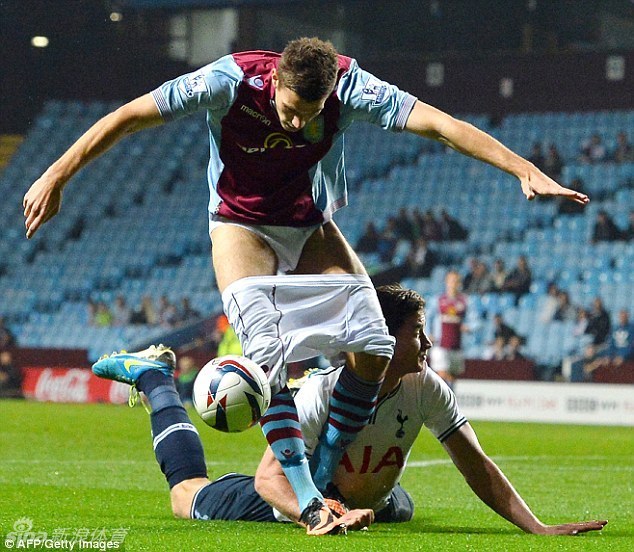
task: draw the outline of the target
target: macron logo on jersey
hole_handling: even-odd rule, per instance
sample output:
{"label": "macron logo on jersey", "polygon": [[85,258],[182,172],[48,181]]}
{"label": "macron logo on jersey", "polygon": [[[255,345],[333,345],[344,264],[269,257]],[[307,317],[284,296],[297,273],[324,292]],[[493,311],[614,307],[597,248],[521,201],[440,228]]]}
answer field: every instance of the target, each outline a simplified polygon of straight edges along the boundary
{"label": "macron logo on jersey", "polygon": [[242,104],[240,110],[250,116],[256,119],[262,123],[267,126],[271,126],[271,121],[262,114],[251,108],[246,105]]}

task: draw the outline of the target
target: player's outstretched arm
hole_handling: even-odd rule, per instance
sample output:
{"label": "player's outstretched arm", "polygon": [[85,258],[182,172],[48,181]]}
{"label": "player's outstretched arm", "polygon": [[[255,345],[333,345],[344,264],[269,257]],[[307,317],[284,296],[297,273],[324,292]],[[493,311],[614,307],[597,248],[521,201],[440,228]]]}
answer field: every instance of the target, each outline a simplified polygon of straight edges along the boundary
{"label": "player's outstretched arm", "polygon": [[296,496],[271,448],[268,445],[257,469],[255,477],[255,489],[260,496],[274,508],[286,517],[294,522],[299,523],[299,519],[301,514]]}
{"label": "player's outstretched arm", "polygon": [[23,203],[27,238],[31,238],[40,227],[59,212],[62,199],[62,192],[66,184],[77,171],[110,148],[125,136],[145,128],[161,124],[163,120],[150,94],[146,94],[128,103],[99,120],[89,129],[32,185],[24,196]]}
{"label": "player's outstretched arm", "polygon": [[581,204],[587,204],[590,199],[585,194],[563,187],[535,167],[532,163],[513,152],[491,136],[466,122],[458,120],[443,112],[425,103],[417,101],[408,119],[405,129],[416,134],[437,140],[464,154],[488,163],[518,178],[525,196],[531,201],[538,195],[561,196]]}
{"label": "player's outstretched arm", "polygon": [[482,449],[473,430],[469,424],[465,424],[444,442],[444,446],[454,463],[477,496],[497,513],[526,532],[535,534],[552,535],[575,535],[589,531],[600,530],[607,524],[607,520],[599,521],[590,521],[557,525],[546,525],[537,518],[496,464],[488,457]]}
{"label": "player's outstretched arm", "polygon": [[[256,473],[255,480],[255,489],[262,498],[287,518],[301,525],[299,519],[301,514],[296,496],[291,486],[283,472],[282,468],[271,449],[267,447]],[[353,509],[344,514],[338,521],[346,525],[347,530],[360,530],[366,528],[374,522],[374,512],[370,509]]]}

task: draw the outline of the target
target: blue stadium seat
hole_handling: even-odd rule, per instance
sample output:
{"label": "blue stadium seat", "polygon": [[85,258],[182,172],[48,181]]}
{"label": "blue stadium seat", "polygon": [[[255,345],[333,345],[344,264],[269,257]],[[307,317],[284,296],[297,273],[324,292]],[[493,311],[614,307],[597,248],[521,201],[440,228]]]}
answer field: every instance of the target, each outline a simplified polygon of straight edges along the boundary
{"label": "blue stadium seat", "polygon": [[[495,129],[487,116],[466,116],[477,126],[493,131],[503,142],[525,154],[533,141],[555,142],[564,158],[563,182],[581,176],[594,199],[581,215],[558,216],[556,202],[525,203],[513,179],[494,169],[406,133],[390,135],[370,125],[355,125],[347,135],[346,154],[352,210],[335,218],[350,242],[355,243],[369,219],[382,223],[401,206],[436,212],[445,207],[470,229],[469,241],[434,244],[442,263],[429,278],[405,282],[430,298],[442,292],[448,266],[463,266],[463,260],[472,255],[491,263],[495,257],[503,258],[510,269],[519,255],[528,255],[535,283],[516,308],[512,295],[472,297],[469,317],[478,329],[466,340],[469,353],[483,354],[491,327],[482,325],[483,317],[499,311],[524,335],[531,335],[528,350],[550,361],[558,357],[553,336],[561,337],[566,349],[571,343],[565,326],[553,326],[550,342],[537,327],[535,311],[550,279],[569,291],[574,303],[586,305],[600,293],[612,308],[634,307],[634,295],[630,293],[634,280],[634,243],[589,244],[596,211],[606,208],[622,226],[634,204],[634,163],[585,165],[578,162],[579,143],[598,130],[606,141],[614,140],[617,130],[634,128],[634,110],[618,112],[526,113],[507,115]],[[208,145],[194,137],[206,132],[204,117],[187,119],[133,136],[78,174],[75,189],[65,199],[64,213],[33,240],[25,242],[18,224],[9,224],[0,237],[0,313],[17,329],[21,343],[90,346],[92,355],[120,344],[145,343],[160,330],[131,327],[118,330],[79,332],[87,324],[87,299],[109,301],[121,293],[134,305],[147,292],[177,299],[186,294],[207,315],[221,310],[220,297],[214,290],[205,212],[208,192],[204,183]],[[34,181],[71,141],[96,119],[114,107],[113,103],[48,101],[0,179],[0,217],[8,221],[19,220],[23,182]],[[400,244],[396,261],[401,262],[407,253],[408,244]]]}

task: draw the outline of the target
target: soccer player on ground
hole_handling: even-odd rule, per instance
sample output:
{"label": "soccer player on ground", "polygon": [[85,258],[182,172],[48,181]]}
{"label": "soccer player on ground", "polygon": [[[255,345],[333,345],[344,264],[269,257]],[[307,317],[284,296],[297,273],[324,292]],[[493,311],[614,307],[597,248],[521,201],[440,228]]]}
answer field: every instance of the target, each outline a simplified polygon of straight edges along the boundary
{"label": "soccer player on ground", "polygon": [[[458,408],[454,394],[435,373],[426,366],[426,356],[431,344],[425,332],[424,302],[419,294],[396,285],[378,287],[377,292],[390,332],[396,339],[395,351],[380,392],[379,404],[372,419],[346,451],[334,477],[336,492],[342,501],[355,508],[338,520],[354,529],[369,525],[371,521],[392,522],[408,521],[413,517],[414,505],[412,498],[399,484],[411,449],[423,425],[439,439],[473,491],[496,512],[526,532],[552,535],[573,534],[602,529],[607,521],[595,521],[545,526],[532,512],[500,470],[481,448],[473,430]],[[163,355],[155,368],[144,366],[136,386],[145,390],[152,407],[152,423],[155,454],[170,486],[172,510],[177,517],[210,520],[282,521],[291,520],[302,524],[299,503],[271,448],[267,448],[255,477],[232,473],[211,482],[207,477],[201,442],[178,398],[170,374],[175,360],[171,351],[161,348],[154,351]],[[335,388],[339,369],[333,368],[311,374],[296,396],[301,425],[308,451],[314,451],[328,418],[329,399]],[[170,409],[178,413],[183,432],[166,426]],[[94,366],[98,373],[104,360]],[[162,383],[153,387],[152,379]],[[154,421],[163,418],[166,424]]]}
{"label": "soccer player on ground", "polygon": [[[28,238],[60,210],[63,189],[74,173],[129,134],[199,111],[206,111],[211,152],[208,173],[210,191],[209,216],[215,273],[226,313],[242,343],[244,354],[266,368],[274,394],[269,412],[261,424],[268,441],[298,497],[301,509],[308,512],[323,503],[322,491],[328,486],[345,448],[371,418],[393,348],[375,293],[364,268],[332,220],[332,214],[347,202],[343,157],[343,132],[354,120],[367,121],[392,131],[404,130],[440,141],[461,152],[491,164],[517,177],[528,200],[538,195],[560,195],[584,205],[588,196],[561,186],[487,134],[424,103],[361,69],[355,60],[338,54],[330,43],[304,37],[289,43],[282,54],[259,51],[230,54],[192,73],[183,75],[136,99],[98,121],[31,186],[23,200]],[[343,351],[353,353],[337,382],[324,439],[315,454],[319,468],[311,480],[295,406],[286,385],[286,362]]]}

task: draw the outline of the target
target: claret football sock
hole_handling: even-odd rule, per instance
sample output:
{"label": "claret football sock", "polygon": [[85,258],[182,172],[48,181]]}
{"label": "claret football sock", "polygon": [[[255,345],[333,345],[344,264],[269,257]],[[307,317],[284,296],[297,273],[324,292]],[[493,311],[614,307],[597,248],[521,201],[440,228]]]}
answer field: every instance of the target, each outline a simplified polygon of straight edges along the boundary
{"label": "claret football sock", "polygon": [[288,388],[285,388],[272,398],[269,408],[260,421],[263,432],[275,456],[281,464],[282,468],[298,499],[300,511],[303,511],[313,498],[324,499],[313,483],[310,473],[296,407]]}
{"label": "claret football sock", "polygon": [[352,442],[367,423],[374,412],[382,380],[378,382],[366,381],[344,366],[333,391],[330,401],[329,415],[318,444],[311,458],[310,464],[314,482],[318,489],[323,491],[332,480],[335,471],[342,457],[346,447]]}
{"label": "claret football sock", "polygon": [[191,422],[177,392],[173,378],[155,370],[150,370],[141,375],[137,383],[137,388],[145,393],[152,409],[150,417],[152,430],[154,452],[161,469],[165,476],[170,488],[185,480],[200,477],[207,477],[207,473],[202,444],[198,433],[195,427]]}

